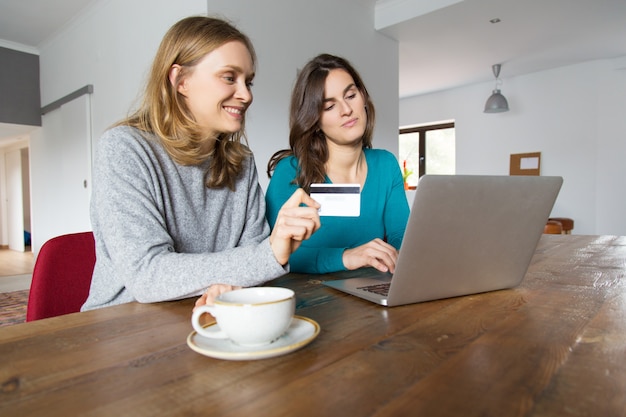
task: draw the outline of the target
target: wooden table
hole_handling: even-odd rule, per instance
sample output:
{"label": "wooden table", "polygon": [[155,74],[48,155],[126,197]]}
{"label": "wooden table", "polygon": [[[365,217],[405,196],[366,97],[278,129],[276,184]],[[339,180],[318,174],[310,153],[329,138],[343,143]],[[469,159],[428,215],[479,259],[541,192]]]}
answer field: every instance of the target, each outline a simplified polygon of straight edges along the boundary
{"label": "wooden table", "polygon": [[515,289],[391,308],[380,307],[322,286],[320,282],[329,276],[288,275],[271,283],[296,289],[298,300],[297,314],[316,320],[322,331],[310,345],[288,355],[256,361],[223,361],[200,355],[186,346],[193,300],[143,305],[135,303],[22,324],[0,329],[0,416],[176,416],[180,415],[267,416],[626,416],[626,237],[546,235],[541,239],[525,281]]}

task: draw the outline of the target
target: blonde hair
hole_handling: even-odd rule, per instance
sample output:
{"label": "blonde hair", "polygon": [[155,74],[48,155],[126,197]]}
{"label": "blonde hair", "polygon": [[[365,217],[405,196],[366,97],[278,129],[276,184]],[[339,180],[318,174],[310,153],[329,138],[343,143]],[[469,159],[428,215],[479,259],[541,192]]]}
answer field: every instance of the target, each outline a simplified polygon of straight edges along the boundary
{"label": "blonde hair", "polygon": [[[195,120],[183,97],[178,91],[178,85],[206,55],[228,42],[238,41],[244,44],[249,51],[254,67],[256,63],[256,55],[252,44],[248,37],[225,20],[201,16],[195,16],[182,19],[171,27],[162,40],[152,65],[142,102],[138,110],[128,118],[117,124],[131,126],[141,130],[155,134],[174,161],[182,165],[198,165],[212,157],[211,162],[206,174],[205,185],[210,188],[221,188],[226,186],[234,190],[235,182],[241,171],[244,159],[252,153],[242,141],[246,142],[244,125],[237,133],[222,134],[217,138],[206,136]],[[175,64],[180,65],[181,69],[175,85],[170,82],[169,75],[171,67]],[[209,150],[203,145],[209,140],[216,140],[215,146]]]}

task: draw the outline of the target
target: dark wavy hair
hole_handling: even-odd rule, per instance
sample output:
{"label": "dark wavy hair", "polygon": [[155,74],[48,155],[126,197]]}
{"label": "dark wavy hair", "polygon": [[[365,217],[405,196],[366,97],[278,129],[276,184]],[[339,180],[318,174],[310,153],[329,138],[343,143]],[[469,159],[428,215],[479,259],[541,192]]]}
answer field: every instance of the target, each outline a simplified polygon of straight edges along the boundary
{"label": "dark wavy hair", "polygon": [[290,148],[278,151],[270,158],[267,168],[267,174],[269,178],[280,160],[293,155],[298,160],[299,168],[294,183],[308,192],[311,183],[324,182],[326,177],[325,164],[328,160],[328,148],[324,134],[319,127],[324,104],[325,81],[330,71],[336,69],[345,70],[353,79],[356,87],[361,94],[366,105],[367,121],[362,141],[362,148],[371,148],[375,121],[375,109],[368,92],[359,74],[346,59],[328,54],[321,54],[309,61],[299,73],[291,97],[289,126],[290,124],[289,144]]}
{"label": "dark wavy hair", "polygon": [[212,150],[208,151],[204,145],[207,140],[216,140],[216,138],[206,136],[196,122],[183,97],[177,90],[178,85],[172,85],[169,79],[169,73],[172,65],[179,64],[182,68],[176,84],[183,80],[206,55],[228,42],[237,41],[245,45],[249,52],[254,66],[256,62],[256,55],[252,44],[248,37],[229,23],[220,19],[203,16],[193,16],[181,20],[171,27],[162,40],[152,65],[141,105],[137,111],[117,125],[128,125],[143,131],[155,134],[174,161],[182,165],[198,165],[212,157],[211,163],[206,174],[205,185],[210,188],[220,188],[225,186],[234,189],[236,179],[241,172],[244,159],[252,153],[245,143],[245,130],[243,126],[241,130],[232,134],[221,134]]}

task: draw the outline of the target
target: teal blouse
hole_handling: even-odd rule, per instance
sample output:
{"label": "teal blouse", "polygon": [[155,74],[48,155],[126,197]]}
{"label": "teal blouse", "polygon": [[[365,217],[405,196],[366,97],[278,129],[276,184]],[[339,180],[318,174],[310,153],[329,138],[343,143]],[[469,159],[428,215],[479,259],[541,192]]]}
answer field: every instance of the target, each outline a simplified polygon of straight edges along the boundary
{"label": "teal blouse", "polygon": [[[389,151],[378,149],[364,149],[368,170],[367,177],[361,192],[360,217],[321,217],[321,227],[292,254],[289,260],[291,271],[305,273],[325,273],[345,270],[342,259],[344,250],[362,245],[376,238],[381,238],[399,250],[401,245],[409,213],[409,208],[399,165],[395,157]],[[272,230],[279,211],[282,206],[298,187],[293,181],[297,171],[297,161],[294,156],[283,159],[279,162],[270,181],[266,195],[266,216]],[[332,182],[327,178],[326,183]]]}

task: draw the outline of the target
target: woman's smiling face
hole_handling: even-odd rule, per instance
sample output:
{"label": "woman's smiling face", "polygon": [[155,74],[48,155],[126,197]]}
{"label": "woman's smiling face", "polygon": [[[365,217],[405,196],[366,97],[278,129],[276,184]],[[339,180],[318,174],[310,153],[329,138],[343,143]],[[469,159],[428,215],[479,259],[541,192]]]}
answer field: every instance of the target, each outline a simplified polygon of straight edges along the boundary
{"label": "woman's smiling face", "polygon": [[[178,85],[178,92],[185,97],[187,105],[197,123],[202,127],[206,134],[215,137],[223,133],[234,133],[241,130],[246,110],[251,104],[253,99],[251,89],[252,81],[254,77],[254,67],[252,58],[246,46],[238,41],[231,41],[217,48],[205,56]],[[174,79],[180,74],[180,66],[173,65],[170,74],[170,80]]]}

